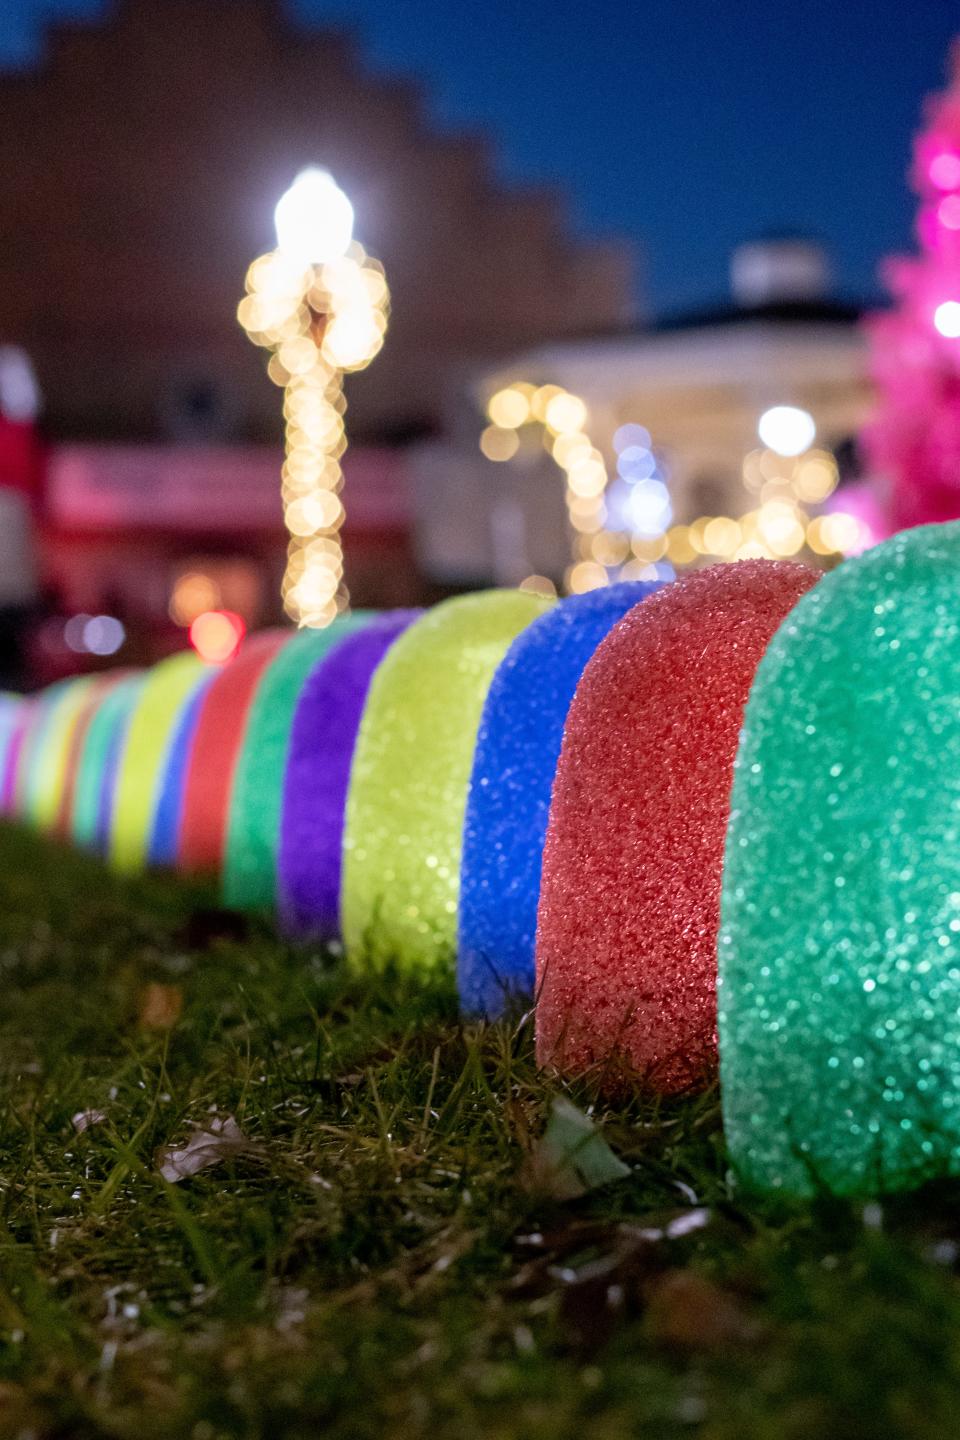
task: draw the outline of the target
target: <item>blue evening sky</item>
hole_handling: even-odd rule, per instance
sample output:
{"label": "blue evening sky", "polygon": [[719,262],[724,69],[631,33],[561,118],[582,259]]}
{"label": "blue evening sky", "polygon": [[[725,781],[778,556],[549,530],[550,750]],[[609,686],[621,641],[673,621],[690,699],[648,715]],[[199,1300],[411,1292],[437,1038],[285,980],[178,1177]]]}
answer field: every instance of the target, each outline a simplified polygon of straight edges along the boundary
{"label": "blue evening sky", "polygon": [[[911,136],[920,119],[923,96],[944,83],[948,44],[960,25],[957,0],[696,0],[529,0],[288,0],[293,14],[305,22],[345,23],[355,30],[372,67],[419,78],[438,126],[485,130],[493,139],[499,172],[508,180],[556,183],[567,196],[571,222],[579,232],[624,235],[639,245],[641,291],[657,314],[711,303],[725,296],[728,252],[740,239],[767,231],[799,230],[822,237],[833,256],[839,293],[856,298],[876,292],[876,264],[884,253],[912,245],[913,198],[905,182]],[[28,64],[36,56],[45,17],[93,15],[105,9],[101,0],[0,0],[0,63]]]}

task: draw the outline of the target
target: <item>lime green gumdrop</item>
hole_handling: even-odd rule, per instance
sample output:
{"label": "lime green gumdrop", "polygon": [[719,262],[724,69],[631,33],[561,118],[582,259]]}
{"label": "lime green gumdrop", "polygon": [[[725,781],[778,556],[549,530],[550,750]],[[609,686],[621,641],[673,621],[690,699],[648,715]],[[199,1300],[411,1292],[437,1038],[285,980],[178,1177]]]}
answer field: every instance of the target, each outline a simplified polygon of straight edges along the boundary
{"label": "lime green gumdrop", "polygon": [[375,673],[358,733],[346,808],[341,913],[344,938],[350,958],[378,967],[393,959],[406,968],[421,969],[454,962],[462,830],[472,758],[484,699],[495,670],[514,637],[548,608],[550,602],[528,592],[496,590],[459,597],[440,603],[398,637]]}
{"label": "lime green gumdrop", "polygon": [[205,667],[193,650],[173,655],[158,663],[148,674],[131,717],[119,765],[110,834],[109,858],[114,868],[127,873],[142,870],[146,865],[151,827],[159,790],[161,770],[181,708],[191,694]]}
{"label": "lime green gumdrop", "polygon": [[750,695],[736,764],[722,898],[719,1025],[724,1120],[734,1165],[749,1185],[799,1194],[825,1189],[852,1196],[908,1188],[930,1177],[960,1172],[960,524],[913,529],[838,567],[802,598],[765,652]]}
{"label": "lime green gumdrop", "polygon": [[250,710],[231,794],[225,850],[223,889],[225,903],[240,909],[270,909],[276,898],[276,865],[285,770],[293,722],[300,693],[311,671],[338,642],[370,621],[373,611],[358,611],[338,618],[322,630],[306,629],[291,633],[291,638],[273,658],[261,678]]}

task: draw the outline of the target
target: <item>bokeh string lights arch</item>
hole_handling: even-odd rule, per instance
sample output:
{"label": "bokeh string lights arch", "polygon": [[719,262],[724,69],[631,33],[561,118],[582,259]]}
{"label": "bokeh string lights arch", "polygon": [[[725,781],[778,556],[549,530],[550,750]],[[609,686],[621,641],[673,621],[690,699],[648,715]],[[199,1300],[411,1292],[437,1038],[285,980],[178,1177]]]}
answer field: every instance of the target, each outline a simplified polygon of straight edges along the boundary
{"label": "bokeh string lights arch", "polygon": [[632,421],[618,426],[611,439],[612,464],[591,431],[585,399],[556,385],[517,380],[493,392],[486,405],[487,424],[480,436],[480,451],[490,461],[506,464],[519,454],[527,438],[539,431],[539,441],[564,475],[566,509],[572,536],[572,557],[564,576],[565,590],[578,594],[622,580],[667,580],[683,569],[705,563],[758,559],[817,558],[821,564],[865,549],[877,539],[864,519],[830,503],[840,477],[832,451],[815,445],[816,425],[809,413],[791,405],[772,406],[758,417],[758,436],[764,444],[747,452],[742,463],[745,508],[739,515],[702,515],[688,523],[675,523],[668,461],[646,426]]}

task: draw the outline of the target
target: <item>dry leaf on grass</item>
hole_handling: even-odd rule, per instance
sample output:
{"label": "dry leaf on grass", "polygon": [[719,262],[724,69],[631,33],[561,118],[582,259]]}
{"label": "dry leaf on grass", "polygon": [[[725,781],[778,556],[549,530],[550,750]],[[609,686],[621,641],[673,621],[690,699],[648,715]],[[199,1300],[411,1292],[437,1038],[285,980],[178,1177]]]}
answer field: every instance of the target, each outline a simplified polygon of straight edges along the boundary
{"label": "dry leaf on grass", "polygon": [[172,1029],[180,1018],[183,1007],[183,994],[179,986],[150,982],[141,993],[138,1017],[138,1022],[141,1028],[163,1030]]}
{"label": "dry leaf on grass", "polygon": [[604,1185],[628,1177],[630,1168],[617,1158],[593,1120],[563,1097],[554,1099],[545,1133],[529,1155],[521,1173],[521,1182],[525,1188],[542,1197],[558,1200],[574,1199]]}
{"label": "dry leaf on grass", "polygon": [[183,1147],[163,1147],[157,1152],[156,1161],[160,1176],[171,1183],[177,1183],[236,1155],[255,1153],[255,1148],[245,1136],[233,1116],[212,1119],[208,1128],[196,1130]]}

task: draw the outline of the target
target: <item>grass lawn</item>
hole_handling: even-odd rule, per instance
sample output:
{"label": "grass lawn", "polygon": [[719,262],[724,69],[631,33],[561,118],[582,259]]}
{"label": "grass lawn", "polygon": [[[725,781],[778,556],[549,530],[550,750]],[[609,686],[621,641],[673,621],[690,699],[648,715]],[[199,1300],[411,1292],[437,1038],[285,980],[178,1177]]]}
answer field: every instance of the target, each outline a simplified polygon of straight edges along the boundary
{"label": "grass lawn", "polygon": [[[530,1026],[460,1027],[451,981],[354,980],[331,953],[286,947],[267,931],[211,909],[211,896],[164,878],[122,883],[88,860],[7,828],[0,838],[0,1436],[43,1437],[401,1437],[612,1440],[636,1436],[755,1440],[954,1436],[960,1428],[960,1187],[941,1187],[884,1205],[758,1203],[731,1190],[716,1094],[660,1105],[638,1097],[614,1109],[597,1103],[587,1084],[564,1090],[534,1069]],[[550,1168],[542,1139],[558,1093],[591,1115],[630,1174],[572,1199],[561,1198],[570,1173]],[[199,1158],[217,1162],[174,1184],[164,1176],[196,1130],[218,1131]]]}

